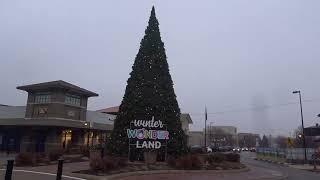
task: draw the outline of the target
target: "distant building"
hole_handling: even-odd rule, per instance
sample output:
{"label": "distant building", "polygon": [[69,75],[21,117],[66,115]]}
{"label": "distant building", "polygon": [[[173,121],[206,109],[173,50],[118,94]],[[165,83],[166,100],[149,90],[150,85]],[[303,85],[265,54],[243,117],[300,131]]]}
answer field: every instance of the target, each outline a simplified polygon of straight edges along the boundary
{"label": "distant building", "polygon": [[260,136],[259,134],[247,133],[238,133],[238,143],[239,147],[256,147],[257,143],[258,141],[259,143]]}
{"label": "distant building", "polygon": [[214,146],[214,147],[231,146],[236,146],[237,144],[237,128],[233,126],[208,126],[207,129],[207,145]]}
{"label": "distant building", "polygon": [[103,109],[97,110],[97,112],[99,112],[109,114],[118,115],[119,107],[120,106],[113,106],[115,107],[111,107]]}
{"label": "distant building", "polygon": [[188,145],[191,146],[202,146],[200,147],[204,146],[204,135],[203,131],[191,131],[189,132]]}
{"label": "distant building", "polygon": [[317,122],[315,126],[312,126],[304,128],[306,140],[306,146],[311,148],[320,147],[320,126]]}

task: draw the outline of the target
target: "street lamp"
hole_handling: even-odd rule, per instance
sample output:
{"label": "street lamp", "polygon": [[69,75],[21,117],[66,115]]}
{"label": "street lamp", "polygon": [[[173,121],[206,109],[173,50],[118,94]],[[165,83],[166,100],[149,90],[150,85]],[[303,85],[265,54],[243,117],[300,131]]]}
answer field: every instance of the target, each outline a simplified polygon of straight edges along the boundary
{"label": "street lamp", "polygon": [[301,94],[300,90],[298,91],[293,91],[293,94],[299,94],[300,110],[301,117],[302,131],[303,144],[304,150],[305,162],[307,162],[307,157],[306,146],[305,137],[304,128],[303,113],[302,107]]}
{"label": "street lamp", "polygon": [[90,127],[89,123],[85,122],[84,124],[87,128],[87,149],[89,146],[90,132]]}

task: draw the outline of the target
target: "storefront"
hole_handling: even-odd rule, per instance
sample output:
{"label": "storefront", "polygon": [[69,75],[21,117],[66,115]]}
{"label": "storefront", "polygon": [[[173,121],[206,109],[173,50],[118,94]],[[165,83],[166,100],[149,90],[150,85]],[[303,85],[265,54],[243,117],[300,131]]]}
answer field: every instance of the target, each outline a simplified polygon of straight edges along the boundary
{"label": "storefront", "polygon": [[79,147],[93,145],[105,142],[107,136],[113,128],[113,121],[116,115],[107,114],[99,112],[87,110],[87,101],[89,97],[98,96],[97,94],[79,87],[63,81],[53,81],[49,82],[18,87],[16,88],[28,92],[28,98],[26,106],[14,106],[0,105],[0,151],[5,152],[45,152],[57,149],[79,150]]}

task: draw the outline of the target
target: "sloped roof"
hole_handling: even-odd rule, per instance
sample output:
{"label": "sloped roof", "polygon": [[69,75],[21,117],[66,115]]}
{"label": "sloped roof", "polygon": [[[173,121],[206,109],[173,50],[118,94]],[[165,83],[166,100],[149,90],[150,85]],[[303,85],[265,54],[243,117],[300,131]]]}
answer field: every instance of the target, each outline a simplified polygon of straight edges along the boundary
{"label": "sloped roof", "polygon": [[98,110],[96,111],[99,112],[113,114],[117,114],[119,110],[119,106],[115,106],[111,107]]}
{"label": "sloped roof", "polygon": [[182,121],[186,119],[187,120],[189,124],[193,124],[193,122],[191,118],[190,114],[186,113],[182,113],[180,116],[180,120]]}
{"label": "sloped roof", "polygon": [[71,90],[83,95],[90,97],[94,96],[98,96],[98,94],[93,92],[79,87],[70,83],[66,82],[62,80],[56,80],[58,81],[53,81],[41,83],[34,84],[21,86],[18,86],[17,89],[22,90],[29,92],[32,91],[41,90],[51,88],[61,88]]}
{"label": "sloped roof", "polygon": [[95,111],[90,111],[88,110],[86,114],[86,121],[97,123],[108,124],[113,124],[114,122],[115,117],[116,119],[116,115],[108,114]]}
{"label": "sloped roof", "polygon": [[4,105],[0,105],[0,119],[3,118],[9,118],[7,119],[16,118],[24,118],[25,116],[26,106],[12,106]]}

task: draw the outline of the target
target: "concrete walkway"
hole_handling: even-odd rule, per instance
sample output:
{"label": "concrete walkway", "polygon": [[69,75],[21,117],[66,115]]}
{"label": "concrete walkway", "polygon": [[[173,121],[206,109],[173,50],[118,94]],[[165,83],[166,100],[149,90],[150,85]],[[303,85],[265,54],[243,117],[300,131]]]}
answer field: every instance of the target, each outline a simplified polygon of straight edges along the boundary
{"label": "concrete walkway", "polygon": [[[145,180],[149,179],[156,180],[195,180],[200,179],[207,180],[211,179],[220,180],[244,180],[249,179],[247,180],[270,179],[282,179],[286,176],[279,171],[262,168],[261,167],[249,166],[250,170],[245,172],[210,172],[200,173],[189,171],[185,173],[171,174],[154,174],[136,175],[125,177],[124,176],[112,179],[136,180],[134,179]],[[89,163],[87,160],[86,162],[68,163],[64,163],[63,168],[63,175],[67,176],[76,177],[80,179],[97,180],[109,180],[111,176],[106,176],[102,177],[76,173],[72,173],[72,172],[81,170],[85,170],[89,168]],[[40,172],[45,173],[56,174],[57,169],[57,165],[47,165],[49,166],[26,167],[14,167],[14,170],[18,170]]]}
{"label": "concrete walkway", "polygon": [[0,168],[5,166],[7,164],[7,160],[15,159],[15,155],[17,154],[11,154],[7,155],[6,153],[0,153]]}
{"label": "concrete walkway", "polygon": [[[228,172],[210,173],[208,170],[208,173],[192,173],[192,171],[186,173],[180,174],[156,174],[148,175],[132,176],[119,178],[119,179],[124,180],[151,180],[149,179],[156,180],[209,180],[213,180],[211,179],[218,180],[252,180],[281,179],[285,179],[286,175],[278,171],[270,170],[267,169],[250,166],[250,171],[244,172],[232,173]],[[104,180],[108,180],[108,178],[104,178]],[[114,180],[116,179],[111,179]]]}

